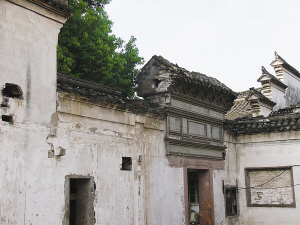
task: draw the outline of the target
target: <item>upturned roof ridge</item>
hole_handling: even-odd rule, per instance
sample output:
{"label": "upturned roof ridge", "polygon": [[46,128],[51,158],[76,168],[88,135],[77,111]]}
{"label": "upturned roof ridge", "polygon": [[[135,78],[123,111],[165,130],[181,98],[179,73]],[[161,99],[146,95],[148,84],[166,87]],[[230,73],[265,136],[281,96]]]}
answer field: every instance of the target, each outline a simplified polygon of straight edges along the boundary
{"label": "upturned roof ridge", "polygon": [[253,87],[249,89],[249,94],[246,98],[247,102],[249,98],[253,95],[256,95],[254,96],[258,97],[259,100],[268,104],[272,106],[274,106],[277,104],[271,100],[260,92],[258,91]]}
{"label": "upturned roof ridge", "polygon": [[287,85],[286,85],[282,82],[275,76],[268,72],[264,66],[262,66],[261,69],[262,70],[262,74],[258,79],[258,80],[256,81],[261,82],[261,79],[265,76],[269,77],[268,78],[279,86],[285,89],[286,87],[287,89]]}
{"label": "upturned roof ridge", "polygon": [[285,68],[291,72],[292,72],[297,76],[300,78],[300,72],[288,63],[275,51],[275,60],[274,60],[271,62],[271,66],[276,60],[278,60],[282,61],[283,64],[281,65]]}

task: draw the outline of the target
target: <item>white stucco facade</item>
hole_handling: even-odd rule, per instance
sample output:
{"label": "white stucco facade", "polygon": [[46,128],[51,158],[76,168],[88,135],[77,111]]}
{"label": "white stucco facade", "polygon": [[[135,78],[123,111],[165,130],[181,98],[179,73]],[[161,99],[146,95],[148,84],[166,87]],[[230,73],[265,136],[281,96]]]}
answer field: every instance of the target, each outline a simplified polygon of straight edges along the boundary
{"label": "white stucco facade", "polygon": [[[188,87],[179,86],[187,95],[178,92],[177,95],[159,96],[160,100],[165,99],[165,105],[176,102],[169,109],[170,115],[159,114],[153,110],[135,111],[122,104],[102,100],[94,101],[85,96],[77,95],[70,91],[57,91],[56,53],[57,36],[67,16],[49,9],[25,0],[0,0],[0,84],[2,91],[0,97],[0,141],[1,145],[0,164],[0,224],[69,224],[71,208],[73,181],[80,182],[74,187],[85,189],[84,196],[87,200],[77,200],[87,205],[87,220],[81,224],[96,224],[101,225],[122,224],[127,225],[170,224],[174,225],[189,224],[190,215],[189,188],[198,186],[200,217],[205,218],[208,224],[228,225],[281,224],[297,224],[300,218],[297,208],[300,198],[300,154],[298,150],[300,133],[297,129],[288,129],[298,123],[291,120],[289,128],[281,131],[260,132],[251,134],[237,134],[226,132],[223,143],[223,133],[224,113],[230,103],[230,99],[211,92],[202,95]],[[246,171],[250,169],[287,168],[292,172],[293,199],[282,199],[277,192],[280,204],[269,206],[250,206],[247,197],[247,179]],[[271,85],[272,100],[278,103],[279,109],[298,102],[299,78],[284,69],[282,81],[289,86],[284,96],[282,91]],[[228,216],[226,204],[226,188],[237,188],[237,214]],[[156,80],[150,77],[154,84],[149,83],[149,91],[158,83],[156,92],[167,91],[173,83],[161,76],[161,80]],[[19,94],[15,96],[6,96],[5,91],[12,83]],[[271,110],[269,106],[260,105],[260,115],[267,116]],[[197,175],[198,185],[190,185],[189,174]],[[286,201],[293,201],[293,206],[287,206]]]}
{"label": "white stucco facade", "polygon": [[[292,131],[290,132],[284,132],[247,135],[238,135],[234,140],[230,134],[227,138],[229,147],[228,150],[235,152],[236,156],[232,162],[232,164],[237,166],[233,170],[227,169],[226,173],[227,179],[231,179],[231,182],[235,182],[234,179],[236,179],[239,187],[238,195],[239,203],[239,224],[251,225],[254,224],[262,224],[266,225],[273,224],[297,224],[300,218],[300,216],[297,212],[297,205],[300,199],[300,193],[298,184],[300,183],[299,152],[299,146],[300,138],[299,131]],[[293,186],[296,207],[277,207],[267,206],[261,207],[247,206],[246,191],[246,182],[245,173],[247,168],[276,168],[278,167],[291,167],[294,187]],[[233,177],[228,176],[229,173],[237,174]],[[229,158],[227,162],[231,162]],[[293,184],[285,184],[289,186]]]}
{"label": "white stucco facade", "polygon": [[56,54],[57,36],[66,19],[62,17],[46,11],[27,1],[18,0],[14,4],[4,0],[0,0],[0,46],[1,50],[0,59],[0,63],[2,74],[0,81],[2,86],[6,83],[12,83],[20,86],[23,92],[25,101],[22,102],[24,109],[20,116],[22,121],[27,121],[31,123],[41,123],[45,124],[50,122],[51,114],[55,111],[56,103],[56,92],[55,88],[56,82]]}
{"label": "white stucco facade", "polygon": [[[65,176],[73,174],[85,176],[89,175],[93,177],[96,185],[94,205],[96,224],[180,224],[184,223],[184,200],[183,179],[183,169],[169,167],[165,155],[164,137],[165,133],[165,124],[164,120],[141,116],[111,109],[102,108],[96,105],[88,105],[67,98],[59,97],[58,115],[59,121],[56,136],[53,137],[54,149],[56,145],[66,149],[66,155],[61,157],[61,160],[51,159],[61,164],[57,171],[61,177],[60,186],[64,186]],[[119,170],[122,163],[122,157],[132,157],[132,171]]]}
{"label": "white stucco facade", "polygon": [[[49,170],[51,163],[44,157],[49,145],[46,141],[50,131],[47,125],[56,109],[56,52],[57,36],[62,25],[66,19],[49,12],[27,1],[9,1],[0,0],[0,63],[1,73],[0,80],[1,90],[7,83],[17,85],[22,89],[23,95],[19,98],[7,98],[1,95],[0,99],[2,103],[6,102],[5,106],[1,105],[0,137],[1,143],[1,181],[0,210],[1,224],[56,224],[57,219],[50,216],[55,210],[46,206],[59,202],[61,200],[54,197],[52,190],[60,191],[56,186],[55,180],[46,185],[50,188],[46,191],[41,191],[43,182],[49,181],[49,176],[53,171]],[[13,119],[14,126],[4,120],[3,116],[8,116]],[[42,209],[37,212],[37,208]]]}

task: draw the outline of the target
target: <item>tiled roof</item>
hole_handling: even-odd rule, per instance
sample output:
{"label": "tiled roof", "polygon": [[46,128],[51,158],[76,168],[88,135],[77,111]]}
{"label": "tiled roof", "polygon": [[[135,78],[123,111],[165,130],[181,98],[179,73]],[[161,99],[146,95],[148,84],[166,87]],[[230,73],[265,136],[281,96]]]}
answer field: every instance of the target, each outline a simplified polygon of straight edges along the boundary
{"label": "tiled roof", "polygon": [[284,88],[283,89],[287,88],[287,85],[286,85],[279,80],[278,78],[271,74],[262,66],[262,74],[258,79],[258,80],[256,81],[261,82],[262,78],[265,76],[266,76],[274,83],[280,87]]}
{"label": "tiled roof", "polygon": [[271,114],[267,117],[260,116],[253,118],[243,118],[237,119],[233,121],[226,120],[223,128],[235,134],[250,134],[270,132],[277,132],[293,130],[300,130],[300,105],[294,106],[280,110]]}
{"label": "tiled roof", "polygon": [[108,106],[110,105],[114,105],[113,108],[120,110],[126,110],[135,113],[148,113],[146,112],[157,114],[161,116],[165,113],[165,109],[158,105],[141,99],[136,99],[132,100],[128,99],[122,97],[120,92],[112,88],[92,82],[72,77],[64,74],[58,73],[57,76],[57,92],[62,93],[67,93],[73,96],[81,98],[88,102],[95,103]]}
{"label": "tiled roof", "polygon": [[224,84],[219,81],[215,78],[207,76],[204,74],[196,72],[191,72],[187,70],[184,68],[180,67],[176,64],[174,64],[170,62],[161,56],[156,56],[156,55],[152,57],[155,58],[159,63],[161,68],[164,69],[169,70],[171,74],[172,72],[173,79],[176,79],[186,81],[184,82],[195,84],[214,91],[220,92],[227,95],[234,97],[236,96],[236,93],[234,92]]}
{"label": "tiled roof", "polygon": [[275,52],[275,56],[276,58],[271,64],[271,65],[278,59],[283,62],[282,66],[286,69],[288,70],[300,78],[300,74],[299,71],[286,62],[282,57],[277,54],[277,52]]}
{"label": "tiled roof", "polygon": [[254,89],[255,88],[251,88],[248,90],[243,92],[239,92],[237,98],[234,102],[234,104],[225,116],[225,119],[230,120],[234,120],[238,118],[251,117],[252,117],[252,108],[249,100],[248,100],[250,96],[254,95],[262,102],[272,105],[276,104],[270,100],[262,94],[261,93],[262,88],[258,88]]}
{"label": "tiled roof", "polygon": [[228,120],[236,120],[234,119],[245,117],[251,115],[251,107],[250,102],[244,99],[240,99],[235,101],[233,106],[231,108],[224,117]]}
{"label": "tiled roof", "polygon": [[292,106],[281,109],[277,111],[273,111],[270,115],[271,116],[279,116],[283,115],[290,114],[300,113],[300,105],[292,105]]}

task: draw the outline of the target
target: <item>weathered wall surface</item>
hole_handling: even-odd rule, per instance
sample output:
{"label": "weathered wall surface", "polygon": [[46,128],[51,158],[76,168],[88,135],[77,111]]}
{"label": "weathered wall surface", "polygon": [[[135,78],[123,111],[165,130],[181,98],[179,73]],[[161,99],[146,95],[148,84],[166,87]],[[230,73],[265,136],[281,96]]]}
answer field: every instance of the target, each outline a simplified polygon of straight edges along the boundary
{"label": "weathered wall surface", "polygon": [[[1,121],[0,138],[2,144],[1,165],[1,175],[5,182],[1,182],[1,224],[62,224],[66,215],[65,204],[65,185],[67,175],[73,175],[90,176],[94,178],[95,186],[94,207],[96,224],[184,224],[185,218],[183,172],[183,168],[172,168],[168,166],[164,144],[165,128],[165,121],[156,118],[146,117],[88,104],[65,98],[59,98],[59,104],[58,113],[52,115],[52,123],[48,126],[28,124],[11,124]],[[132,171],[120,170],[123,157],[132,157]],[[57,155],[60,149],[65,149],[65,155],[48,158],[48,152],[52,148]],[[141,162],[137,162],[140,157]]]}
{"label": "weathered wall surface", "polygon": [[[239,211],[241,212],[239,216],[240,224],[250,225],[259,224],[269,225],[270,224],[297,224],[300,218],[297,207],[300,200],[299,186],[294,187],[296,207],[251,207],[247,206],[246,193],[246,185],[245,168],[259,168],[292,167],[292,177],[294,184],[300,184],[300,169],[298,160],[300,156],[299,147],[300,141],[299,136],[299,132],[293,131],[288,132],[270,133],[251,135],[237,136],[236,141],[232,141],[236,146],[229,146],[228,150],[233,152],[236,148],[236,170],[239,189],[238,197],[239,201]],[[231,170],[227,170],[228,179],[231,179],[233,183],[235,178],[230,176]],[[274,201],[280,200],[280,193],[283,189],[278,188],[278,198],[274,198]],[[229,157],[226,161],[226,165],[231,162]],[[288,181],[285,185],[291,185]],[[234,169],[232,172],[235,173]]]}
{"label": "weathered wall surface", "polygon": [[260,115],[267,116],[273,111],[263,105],[260,105],[260,111],[261,109],[260,114]]}
{"label": "weathered wall surface", "polygon": [[48,206],[59,203],[59,198],[53,196],[52,190],[60,191],[56,184],[55,179],[51,179],[48,175],[54,173],[51,171],[52,163],[47,157],[47,149],[51,149],[46,140],[48,132],[46,127],[41,125],[21,124],[11,125],[1,121],[0,128],[1,154],[0,156],[1,166],[0,174],[2,182],[0,183],[1,187],[0,202],[0,224],[55,224],[51,215],[55,211]]}
{"label": "weathered wall surface", "polygon": [[237,183],[237,170],[236,149],[235,151],[236,146],[235,142],[237,142],[233,136],[229,135],[225,131],[224,137],[224,141],[227,147],[226,151],[225,170],[214,170],[214,196],[215,202],[214,200],[215,206],[215,225],[224,225],[226,224],[231,225],[235,225],[239,224],[239,219],[238,215],[236,216],[226,217],[225,206],[225,197],[223,187],[223,183],[225,187],[235,187]]}
{"label": "weathered wall surface", "polygon": [[[0,224],[59,224],[56,218],[52,216],[56,209],[49,207],[49,205],[55,205],[60,202],[59,194],[54,195],[53,190],[63,194],[55,179],[57,171],[52,171],[53,163],[47,157],[47,152],[51,147],[46,141],[50,131],[47,125],[51,119],[51,114],[55,112],[56,106],[56,46],[58,33],[65,19],[50,13],[32,4],[28,1],[17,0],[12,2],[1,0],[0,5],[0,85],[1,89],[8,83],[13,83],[21,87],[23,94],[21,98],[8,98],[6,103],[0,107],[0,140],[1,144],[0,165],[0,175],[1,179],[0,186]],[[3,120],[3,115],[10,115],[13,119],[13,125]],[[0,103],[5,102],[4,96],[0,94]]]}
{"label": "weathered wall surface", "polygon": [[[65,176],[73,174],[85,176],[89,175],[94,177],[96,185],[94,204],[96,224],[184,224],[184,209],[183,168],[170,168],[167,161],[164,142],[165,130],[165,121],[153,118],[136,115],[111,109],[101,108],[97,106],[85,104],[65,98],[60,98],[58,112],[59,121],[56,134],[47,141],[54,143],[54,149],[63,148],[67,151],[64,157],[50,159],[58,164],[55,168],[60,176],[59,186],[63,188]],[[123,157],[132,157],[132,171],[119,170]],[[140,156],[141,162],[137,162]],[[58,208],[62,208],[63,204]]]}
{"label": "weathered wall surface", "polygon": [[298,77],[294,75],[290,72],[284,69],[283,70],[283,74],[284,82],[288,87],[285,92],[284,99],[286,103],[286,107],[292,105],[296,105],[300,100],[300,80]]}
{"label": "weathered wall surface", "polygon": [[270,99],[274,102],[276,102],[276,104],[273,109],[275,111],[279,110],[280,109],[284,108],[288,106],[286,101],[284,97],[285,93],[286,92],[282,92],[282,90],[281,90],[274,85],[272,85],[271,88],[272,95],[272,99]]}
{"label": "weathered wall surface", "polygon": [[[19,85],[23,92],[24,103],[23,121],[28,121],[36,123],[41,123],[45,124],[50,122],[51,114],[55,111],[56,101],[56,52],[57,36],[63,23],[42,16],[34,12],[35,9],[41,14],[62,21],[62,18],[53,15],[37,7],[26,1],[16,1],[17,4],[13,4],[7,1],[1,0],[0,3],[0,65],[1,71],[0,82],[1,88],[7,83],[13,83]],[[26,9],[23,7],[32,8],[33,11]]]}

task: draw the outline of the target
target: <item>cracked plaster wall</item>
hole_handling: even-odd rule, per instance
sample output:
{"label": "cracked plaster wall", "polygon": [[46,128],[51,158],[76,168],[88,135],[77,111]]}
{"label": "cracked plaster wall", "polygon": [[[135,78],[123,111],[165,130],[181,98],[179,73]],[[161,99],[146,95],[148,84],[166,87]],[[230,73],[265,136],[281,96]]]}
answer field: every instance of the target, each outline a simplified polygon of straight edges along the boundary
{"label": "cracked plaster wall", "polygon": [[284,106],[287,107],[291,105],[295,105],[300,102],[300,79],[284,69],[283,71],[284,83],[288,86],[285,92],[284,98],[285,104]]}
{"label": "cracked plaster wall", "polygon": [[[64,20],[34,5],[28,1],[19,0],[11,1],[0,0],[0,89],[3,89],[6,83],[11,83],[19,85],[24,95],[20,98],[8,98],[5,106],[0,106],[0,116],[9,115],[13,116],[13,124],[0,120],[0,141],[1,145],[0,164],[0,175],[2,182],[0,182],[0,224],[61,224],[61,218],[52,216],[57,210],[49,206],[59,204],[58,210],[62,211],[64,202],[62,198],[58,197],[57,193],[63,193],[64,188],[60,185],[64,180],[55,179],[59,171],[51,169],[58,163],[47,158],[47,152],[51,147],[46,141],[50,131],[49,124],[51,120],[51,115],[56,111],[56,51],[57,37]],[[6,100],[0,95],[0,103]],[[53,190],[58,191],[53,196]]]}
{"label": "cracked plaster wall", "polygon": [[[300,141],[299,136],[299,131],[287,131],[285,132],[269,133],[246,135],[239,135],[235,137],[227,134],[225,136],[225,141],[228,147],[226,151],[225,171],[219,171],[217,173],[221,180],[224,180],[225,185],[236,185],[236,180],[240,189],[238,193],[238,205],[239,217],[227,218],[229,224],[253,225],[258,224],[266,225],[273,224],[297,224],[300,218],[297,207],[300,200],[299,186],[294,186],[295,199],[296,207],[248,207],[247,204],[245,186],[246,188],[245,175],[245,168],[264,168],[287,167],[295,165],[299,165],[298,160],[300,156],[299,151],[299,145]],[[293,174],[292,178],[295,185],[300,183],[300,167],[297,166],[292,167]],[[220,218],[219,221],[222,221],[222,215],[215,215]],[[280,197],[280,189],[278,189],[278,196]],[[228,224],[222,222],[218,224]],[[285,185],[291,185],[290,183]]]}
{"label": "cracked plaster wall", "polygon": [[[55,110],[56,88],[56,54],[57,36],[62,26],[62,24],[51,19],[49,19],[15,4],[2,0],[0,0],[0,66],[1,70],[0,83],[2,89],[5,83],[13,83],[19,85],[23,91],[24,95],[24,101],[23,122],[43,123],[44,124],[49,123],[51,115]],[[21,4],[28,1],[17,1]]]}
{"label": "cracked plaster wall", "polygon": [[[76,101],[59,97],[58,115],[59,119],[56,136],[58,145],[66,149],[66,153],[59,162],[61,169],[61,178],[63,179],[65,175],[74,174],[86,176],[90,175],[94,177],[96,185],[94,208],[96,224],[184,224],[184,209],[183,168],[169,168],[166,156],[164,140],[165,132],[165,120],[152,118],[100,107],[90,104],[86,104]],[[123,157],[132,157],[132,171],[125,171],[119,169]],[[141,156],[141,162],[138,161]]]}

